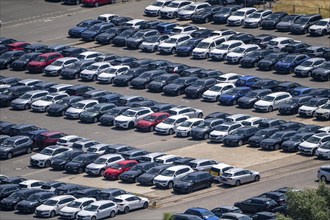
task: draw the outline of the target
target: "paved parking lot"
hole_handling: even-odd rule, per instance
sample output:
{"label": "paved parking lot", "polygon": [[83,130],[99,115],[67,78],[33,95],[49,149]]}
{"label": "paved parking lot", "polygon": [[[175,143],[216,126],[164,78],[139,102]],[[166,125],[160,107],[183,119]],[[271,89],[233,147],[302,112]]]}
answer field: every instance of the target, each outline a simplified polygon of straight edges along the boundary
{"label": "paved parking lot", "polygon": [[[204,193],[204,191],[187,196],[174,195],[168,190],[156,190],[149,187],[145,188],[131,184],[125,184],[100,180],[102,178],[87,178],[83,175],[70,175],[60,172],[52,172],[47,169],[35,169],[28,167],[30,155],[24,155],[8,161],[0,161],[0,173],[13,176],[22,175],[27,178],[46,180],[60,180],[92,186],[107,187],[120,187],[139,194],[146,194],[155,201],[158,208],[151,210],[141,211],[118,216],[117,219],[160,219],[163,211],[184,211],[186,207],[197,206],[214,207],[220,204],[230,204],[238,200],[282,186],[289,186],[302,187],[315,185],[316,168],[328,162],[298,155],[275,152],[265,152],[245,147],[226,149],[217,144],[209,144],[204,141],[195,141],[184,138],[175,138],[171,136],[162,136],[137,132],[120,130],[95,124],[81,124],[77,121],[50,117],[43,113],[35,113],[27,111],[13,111],[8,108],[0,109],[0,119],[20,123],[32,123],[50,130],[59,130],[71,134],[75,134],[97,140],[106,143],[125,143],[151,151],[161,151],[173,154],[203,158],[211,158],[241,167],[248,167],[260,171],[265,175],[265,179],[258,183],[230,189],[216,186]],[[228,65],[221,62],[199,61],[173,56],[163,56],[143,53],[110,46],[99,46],[94,43],[83,43],[76,39],[67,38],[67,30],[82,20],[89,18],[96,18],[99,14],[108,13],[114,13],[135,18],[143,18],[143,8],[152,1],[131,2],[124,4],[120,3],[96,8],[82,8],[78,6],[65,6],[53,3],[46,3],[42,0],[34,0],[28,6],[23,0],[1,0],[1,19],[3,23],[1,30],[1,36],[6,36],[31,42],[42,42],[47,44],[58,43],[68,44],[120,55],[130,55],[141,58],[165,59],[193,66],[218,69],[224,72],[235,72],[247,75],[250,74],[274,79],[295,81],[307,86],[329,88],[329,82],[322,83],[303,79],[294,78],[290,75],[278,75],[253,69],[243,69],[235,65]],[[324,126],[329,126],[330,122],[317,122],[312,119],[302,119],[295,116],[278,116],[276,112],[262,114],[233,107],[220,106],[215,103],[204,103],[199,100],[192,100],[181,97],[169,97],[140,90],[88,83],[96,88],[109,90],[127,95],[141,95],[154,100],[176,104],[186,105],[202,109],[205,115],[215,111],[222,111],[232,113],[245,113],[269,118],[274,117],[303,122],[307,124],[318,124]],[[62,80],[57,77],[53,78],[45,77],[39,74],[31,74],[2,70],[0,75],[24,78],[37,78],[49,81],[74,84],[83,83],[76,80]],[[327,37],[314,38],[303,35],[289,37],[311,44],[329,46],[330,42]],[[14,215],[10,212],[0,212],[0,219],[31,219],[33,215]],[[236,28],[232,29],[257,34],[264,33],[263,30]],[[226,28],[224,25],[217,25],[207,24],[202,26],[214,29]],[[266,31],[278,36],[288,36],[288,33],[276,33],[272,31]]]}

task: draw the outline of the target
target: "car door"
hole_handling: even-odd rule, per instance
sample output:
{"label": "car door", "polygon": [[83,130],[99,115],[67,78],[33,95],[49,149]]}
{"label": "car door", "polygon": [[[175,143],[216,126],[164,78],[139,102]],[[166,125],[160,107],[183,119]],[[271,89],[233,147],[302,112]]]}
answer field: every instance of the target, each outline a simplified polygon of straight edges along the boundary
{"label": "car door", "polygon": [[248,170],[244,170],[243,173],[245,181],[245,183],[254,181],[254,175],[252,175],[253,173],[252,172]]}
{"label": "car door", "polygon": [[110,213],[110,211],[108,209],[110,205],[111,204],[104,204],[100,206],[97,211],[97,215],[98,219],[102,219],[108,217]]}
{"label": "car door", "polygon": [[15,155],[20,154],[25,152],[26,150],[24,143],[27,140],[22,139],[18,139],[20,140],[15,141],[13,150],[13,154]]}

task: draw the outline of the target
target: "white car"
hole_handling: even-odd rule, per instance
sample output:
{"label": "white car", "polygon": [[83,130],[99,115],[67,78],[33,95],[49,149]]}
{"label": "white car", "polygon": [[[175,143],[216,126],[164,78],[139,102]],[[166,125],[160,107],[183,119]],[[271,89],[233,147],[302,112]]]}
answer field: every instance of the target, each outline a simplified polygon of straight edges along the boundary
{"label": "white car", "polygon": [[175,133],[177,137],[186,137],[190,136],[190,133],[191,129],[195,127],[200,124],[203,120],[204,119],[198,118],[191,118],[189,119],[188,119],[182,123],[175,129]]}
{"label": "white car", "polygon": [[258,101],[254,104],[254,108],[256,111],[271,112],[274,110],[279,108],[279,106],[287,101],[293,97],[287,92],[276,92],[266,95],[265,97]]}
{"label": "white car", "polygon": [[222,43],[218,46],[210,51],[210,58],[213,60],[224,60],[227,54],[234,49],[240,46],[245,45],[244,42],[237,40],[230,40]]}
{"label": "white car", "polygon": [[81,113],[89,108],[93,107],[94,105],[100,103],[96,100],[83,100],[73,104],[70,108],[65,111],[65,115],[67,118],[78,119]]}
{"label": "white car", "polygon": [[198,27],[190,25],[186,25],[188,26],[175,26],[170,32],[170,34],[190,34],[194,32],[199,29]]}
{"label": "white car", "polygon": [[272,13],[272,11],[270,10],[257,10],[251,14],[246,18],[243,21],[243,26],[247,28],[250,27],[259,27],[262,20]]}
{"label": "white car", "polygon": [[99,53],[101,52],[91,51],[86,51],[81,53],[76,57],[80,60],[90,60],[94,61],[96,57],[104,55],[105,54]]}
{"label": "white car", "polygon": [[190,161],[188,165],[193,169],[196,171],[209,171],[213,165],[217,164],[219,163],[214,160],[206,159],[197,159]]}
{"label": "white car", "polygon": [[148,107],[134,107],[136,108],[131,108],[127,110],[122,114],[114,118],[114,125],[117,127],[122,128],[126,128],[126,129],[130,128],[134,128],[137,122],[137,121],[142,119],[146,116],[153,113],[153,111]]}
{"label": "white car", "polygon": [[64,219],[77,219],[77,215],[79,211],[80,211],[87,206],[92,203],[96,201],[96,200],[97,199],[84,197],[84,198],[75,199],[75,200],[71,202],[66,206],[61,209],[59,213],[60,217]]}
{"label": "white car", "polygon": [[32,103],[40,99],[49,94],[49,92],[48,91],[40,90],[33,90],[28,92],[27,92],[22,95],[18,98],[13,100],[11,103],[11,107],[14,109],[22,109],[26,110],[30,108]]}
{"label": "white car", "polygon": [[62,146],[53,145],[45,148],[39,153],[35,154],[34,155],[30,157],[30,165],[32,166],[44,168],[45,167],[50,167],[51,163],[51,161],[55,156],[59,155],[59,154],[69,150],[70,148]]}
{"label": "white car", "polygon": [[25,180],[27,181],[23,181],[19,183],[19,187],[22,189],[40,189],[41,187],[45,182],[38,180]]}
{"label": "white car", "polygon": [[233,114],[229,116],[228,115],[225,119],[225,122],[240,122],[247,119],[251,117],[250,115],[244,114]]}
{"label": "white car", "polygon": [[147,6],[144,11],[144,14],[148,16],[159,16],[160,12],[160,8],[161,9],[166,6],[171,2],[173,1],[171,0],[156,0],[156,1]]}
{"label": "white car", "polygon": [[198,45],[193,49],[192,53],[192,57],[198,59],[204,59],[202,58],[208,59],[210,56],[210,52],[222,43],[225,42],[228,36],[219,36],[215,35],[217,36],[212,36],[205,39],[198,43]]}
{"label": "white car", "polygon": [[97,62],[90,65],[80,73],[80,78],[85,81],[96,81],[98,77],[99,74],[104,71],[108,68],[111,67],[110,63],[106,62]]}
{"label": "white car", "polygon": [[323,127],[317,130],[317,133],[330,133],[330,126],[327,126]]}
{"label": "white car", "polygon": [[38,217],[47,217],[52,218],[57,215],[58,215],[61,209],[70,203],[76,198],[70,195],[62,195],[60,196],[53,197],[49,199],[41,205],[36,208],[35,211],[35,215]]}
{"label": "white car", "polygon": [[71,147],[74,143],[84,138],[74,135],[68,135],[63,137],[62,137],[58,140],[56,144],[59,145],[67,147]]}
{"label": "white car", "polygon": [[125,195],[121,195],[114,198],[114,202],[117,203],[118,207],[118,211],[122,212],[126,214],[130,211],[132,210],[139,209],[144,208],[142,209],[147,209],[149,205],[149,200],[146,198],[130,194],[123,194]]}
{"label": "white car", "polygon": [[329,141],[323,144],[317,149],[315,154],[317,157],[323,159],[321,158],[330,159],[330,141]]}
{"label": "white car", "polygon": [[104,172],[107,167],[112,165],[118,162],[125,160],[124,157],[118,154],[107,154],[99,157],[92,163],[91,163],[86,167],[85,171],[88,175],[92,176],[96,176],[100,175],[103,176]]}
{"label": "white car", "polygon": [[180,157],[173,155],[165,155],[161,156],[157,158],[154,160],[156,163],[163,164],[167,165],[172,164],[178,159],[180,158]]}
{"label": "white car", "polygon": [[202,118],[203,116],[203,111],[199,109],[194,108],[185,106],[177,106],[168,110],[168,113],[172,115],[172,116],[177,115],[183,115],[187,116],[191,118]]}
{"label": "white car", "polygon": [[18,83],[18,85],[23,85],[28,86],[33,88],[36,84],[44,82],[43,80],[35,79],[23,79],[25,80],[20,80]]}
{"label": "white car", "polygon": [[296,42],[292,39],[287,37],[276,37],[269,41],[269,42],[266,46],[267,49],[281,49],[285,47],[287,45],[291,43]]}
{"label": "white car", "polygon": [[227,185],[238,186],[245,183],[252,182],[256,182],[260,180],[260,173],[252,170],[250,170],[239,168],[233,168],[224,172],[221,177],[221,181],[222,183]]}
{"label": "white car", "polygon": [[174,115],[169,117],[162,122],[158,124],[155,128],[155,132],[159,134],[163,134],[170,135],[174,134],[176,128],[182,123],[188,119],[189,119],[189,117],[184,115]]}
{"label": "white car", "polygon": [[316,110],[322,107],[328,103],[330,101],[326,98],[312,98],[306,103],[300,107],[299,106],[298,113],[301,117],[314,117],[316,113]]}
{"label": "white car", "polygon": [[123,26],[135,29],[139,29],[140,25],[144,23],[146,21],[142,19],[133,19],[131,20],[126,22]]}
{"label": "white car", "polygon": [[67,89],[68,89],[73,85],[69,84],[57,84],[52,86],[47,90],[51,93],[65,93]]}
{"label": "white car", "polygon": [[254,44],[247,44],[238,47],[234,49],[228,53],[225,59],[227,62],[232,64],[235,63],[239,63],[242,58],[247,54],[251,52],[256,50],[261,49],[258,45]]}
{"label": "white car", "polygon": [[118,17],[118,15],[116,14],[102,14],[98,16],[97,20],[100,20],[108,23],[111,22],[112,19],[116,17]]}
{"label": "white car", "polygon": [[237,26],[242,25],[244,19],[248,17],[248,15],[252,14],[254,12],[258,10],[255,8],[241,8],[233,13],[232,15],[228,17],[227,21],[227,25],[233,26]]}
{"label": "white car", "polygon": [[163,42],[158,45],[158,51],[163,54],[175,54],[176,50],[176,48],[186,41],[192,38],[190,35],[184,34],[180,34],[176,35],[173,35],[171,36]]}
{"label": "white car", "polygon": [[197,12],[206,7],[210,6],[210,4],[206,2],[195,2],[183,8],[179,11],[177,19],[183,20],[187,20],[191,19],[191,15],[196,12]]}
{"label": "white car", "polygon": [[69,95],[65,93],[51,93],[53,94],[49,94],[43,97],[39,100],[36,101],[31,104],[31,107],[32,111],[39,112],[45,112],[48,110],[49,106],[56,103],[60,100],[65,97],[69,97]]}
{"label": "white car", "polygon": [[300,153],[305,154],[311,155],[315,155],[317,150],[321,145],[326,143],[326,142],[330,141],[330,134],[328,133],[319,133],[310,137],[305,141],[299,144],[298,149]]}
{"label": "white car", "polygon": [[99,155],[103,155],[110,146],[111,145],[105,144],[101,144],[103,143],[95,145],[94,145],[87,149],[87,152],[90,153],[94,153]]}
{"label": "white car", "polygon": [[[213,86],[202,94],[202,99],[205,101],[215,102],[219,101],[219,98],[221,94],[235,87],[237,87],[232,83],[219,83]],[[227,77],[226,79],[228,79]]]}
{"label": "white car", "polygon": [[263,119],[264,118],[256,117],[253,117],[249,118],[245,120],[244,119],[241,123],[243,124],[241,125],[248,126],[258,127],[258,126]]}
{"label": "white car", "polygon": [[311,58],[306,60],[298,66],[294,68],[294,73],[299,76],[311,76],[312,71],[317,68],[324,64],[327,61],[323,58]]}
{"label": "white car", "polygon": [[165,18],[176,18],[178,17],[178,13],[180,10],[181,9],[186,6],[193,3],[192,1],[182,0],[176,0],[174,1],[173,1],[166,6],[162,8],[161,8],[159,13],[160,17]]}
{"label": "white car", "polygon": [[315,112],[315,117],[318,119],[325,120],[329,120],[330,118],[330,103],[325,104],[327,105],[322,106],[322,107],[317,109]]}
{"label": "white car", "polygon": [[312,35],[325,35],[329,33],[330,33],[330,18],[325,18],[320,20],[313,25],[309,27],[309,33]]}
{"label": "white car", "polygon": [[213,176],[215,181],[220,182],[221,182],[221,178],[220,178],[224,172],[230,169],[235,168],[231,165],[230,165],[223,163],[220,163],[213,165],[210,169],[209,173]]}
{"label": "white car", "polygon": [[78,61],[78,59],[74,57],[66,57],[58,59],[49,65],[45,67],[44,72],[45,75],[50,76],[58,76],[63,68],[67,67],[73,63],[77,61]]}
{"label": "white car", "polygon": [[172,188],[174,184],[175,181],[180,179],[189,174],[190,173],[194,172],[192,168],[190,166],[186,165],[175,165],[177,166],[172,166],[163,171],[158,175],[154,178],[153,182],[156,187],[163,188]]}
{"label": "white car", "polygon": [[157,35],[148,37],[141,43],[140,48],[142,51],[147,52],[154,52],[158,50],[158,45],[162,43],[167,39],[170,38],[168,37],[170,36],[165,34],[161,36]]}
{"label": "white car", "polygon": [[109,83],[113,83],[114,78],[117,76],[127,73],[127,72],[130,68],[129,66],[123,65],[120,65],[116,66],[111,66],[111,67],[106,69],[98,75],[97,80],[100,83],[105,83],[103,84]]}
{"label": "white car", "polygon": [[230,134],[239,128],[241,128],[243,125],[241,123],[237,122],[226,122],[219,126],[218,126],[210,133],[209,138],[211,142],[222,142],[224,137]]}
{"label": "white car", "polygon": [[77,213],[77,219],[86,220],[96,220],[115,217],[118,212],[118,207],[116,203],[110,200],[99,200],[101,201],[96,201],[90,204]]}
{"label": "white car", "polygon": [[217,79],[219,83],[231,83],[233,84],[241,77],[243,76],[241,74],[233,73],[228,73],[224,74],[218,77]]}

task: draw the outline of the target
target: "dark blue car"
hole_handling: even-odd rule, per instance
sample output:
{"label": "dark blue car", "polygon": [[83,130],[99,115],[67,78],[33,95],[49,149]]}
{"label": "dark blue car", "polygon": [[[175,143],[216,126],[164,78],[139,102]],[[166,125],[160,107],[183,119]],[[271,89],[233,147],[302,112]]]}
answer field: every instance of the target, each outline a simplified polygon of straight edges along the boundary
{"label": "dark blue car", "polygon": [[297,96],[308,95],[308,92],[309,94],[312,90],[313,89],[309,87],[305,87],[301,86],[302,87],[297,87],[293,89],[290,93],[292,96]]}
{"label": "dark blue car", "polygon": [[204,40],[201,38],[194,38],[185,42],[178,47],[177,47],[176,51],[176,55],[179,56],[190,56],[193,50],[198,44],[202,40]]}
{"label": "dark blue car", "polygon": [[87,41],[91,41],[95,39],[95,37],[102,33],[103,33],[113,27],[114,27],[114,24],[110,23],[98,23],[89,28],[89,29],[82,32],[81,35],[82,40]]}
{"label": "dark blue car", "polygon": [[255,83],[260,80],[260,78],[255,76],[244,76],[240,77],[235,83],[235,86],[238,87],[247,86],[245,87],[250,87]]}
{"label": "dark blue car", "polygon": [[177,24],[173,23],[168,23],[164,22],[166,23],[161,23],[157,25],[157,30],[162,34],[169,34],[176,25],[177,27]]}
{"label": "dark blue car", "polygon": [[276,72],[281,73],[287,74],[289,73],[293,73],[294,68],[296,67],[309,58],[307,55],[303,54],[289,54],[281,60],[279,61],[275,64],[275,68]]}
{"label": "dark blue car", "polygon": [[220,96],[219,103],[223,105],[235,105],[237,104],[237,100],[241,97],[242,97],[248,93],[248,92],[252,90],[251,88],[247,87],[235,87],[224,93]]}
{"label": "dark blue car", "polygon": [[94,25],[98,23],[102,23],[102,21],[98,20],[94,20],[88,19],[90,20],[85,20],[76,25],[77,26],[70,29],[69,29],[68,33],[70,37],[79,38],[81,37],[81,33],[85,31]]}

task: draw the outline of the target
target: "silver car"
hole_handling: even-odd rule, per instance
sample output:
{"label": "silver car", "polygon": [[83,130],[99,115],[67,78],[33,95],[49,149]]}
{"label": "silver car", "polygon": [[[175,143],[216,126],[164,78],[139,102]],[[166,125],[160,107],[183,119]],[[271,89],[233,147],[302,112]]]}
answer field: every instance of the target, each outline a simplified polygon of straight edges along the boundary
{"label": "silver car", "polygon": [[86,168],[86,173],[89,175],[94,176],[103,175],[106,168],[111,165],[124,160],[124,159],[121,155],[117,154],[108,154],[106,155],[100,156],[100,157],[96,159],[93,163],[89,164]]}
{"label": "silver car", "polygon": [[47,91],[39,90],[33,90],[35,91],[30,91],[23,94],[23,95],[16,99],[12,101],[11,106],[14,109],[24,109],[26,110],[31,108],[31,104],[35,101],[39,100],[48,94],[48,92]]}
{"label": "silver car", "polygon": [[242,184],[255,181],[256,182],[260,180],[260,173],[258,172],[246,169],[238,168],[233,168],[229,170],[223,173],[223,174],[221,177],[221,182],[224,184],[229,185],[238,186]]}
{"label": "silver car", "polygon": [[44,68],[44,74],[50,76],[54,76],[59,75],[62,69],[63,68],[68,66],[77,61],[78,61],[78,59],[73,57],[64,57],[66,58],[61,58],[57,60],[51,64]]}
{"label": "silver car", "polygon": [[330,181],[330,165],[323,165],[325,166],[321,166],[318,171],[317,176],[318,179],[322,181],[326,182]]}

